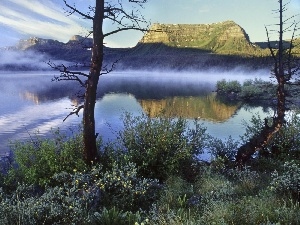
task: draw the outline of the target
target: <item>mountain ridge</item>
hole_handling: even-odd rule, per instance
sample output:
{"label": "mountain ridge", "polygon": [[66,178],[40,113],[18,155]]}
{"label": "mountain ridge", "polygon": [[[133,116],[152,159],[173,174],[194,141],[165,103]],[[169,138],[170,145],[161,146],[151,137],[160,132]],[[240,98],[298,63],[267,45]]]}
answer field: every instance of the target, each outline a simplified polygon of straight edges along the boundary
{"label": "mountain ridge", "polygon": [[220,54],[248,53],[255,52],[259,47],[250,42],[249,36],[244,29],[233,21],[225,21],[223,22],[208,24],[164,24],[156,23],[151,26],[149,32],[147,32],[139,42],[139,44],[150,43],[163,43],[172,47],[183,48],[194,48]]}
{"label": "mountain ridge", "polygon": [[[272,64],[266,43],[262,42],[257,44],[250,41],[249,36],[244,29],[233,21],[226,21],[222,22],[209,24],[162,24],[156,23],[151,26],[149,30],[133,48],[114,48],[104,47],[105,60],[103,65],[111,66],[114,62],[119,61],[115,69],[146,69],[150,68],[183,69],[200,69],[212,67],[226,67],[230,68],[242,65],[247,67],[258,68],[270,67]],[[21,40],[17,45],[7,48],[8,50],[21,51],[33,51],[47,56],[51,60],[62,60],[72,62],[83,65],[89,65],[91,56],[91,49],[93,41],[91,38],[86,38],[75,34],[68,42],[64,43],[55,40],[33,37],[25,40]]]}

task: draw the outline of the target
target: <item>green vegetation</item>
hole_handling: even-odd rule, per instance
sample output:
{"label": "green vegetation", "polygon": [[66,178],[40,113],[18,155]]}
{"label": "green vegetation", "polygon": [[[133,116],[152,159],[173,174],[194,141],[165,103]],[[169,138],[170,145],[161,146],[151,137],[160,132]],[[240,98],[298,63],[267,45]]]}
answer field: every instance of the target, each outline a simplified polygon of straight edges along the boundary
{"label": "green vegetation", "polygon": [[[232,162],[238,143],[230,138],[222,141],[209,136],[201,125],[195,121],[195,129],[188,129],[186,120],[180,119],[167,119],[163,118],[151,119],[144,115],[136,117],[127,114],[123,115],[125,130],[119,134],[116,142],[104,144],[99,140],[98,145],[101,158],[101,162],[88,167],[82,162],[81,135],[75,134],[69,139],[56,130],[52,139],[40,139],[36,137],[27,143],[18,142],[14,145],[15,161],[7,173],[2,173],[0,177],[0,224],[152,224],[300,224],[299,188],[300,176],[300,131],[300,119],[297,113],[287,121],[284,127],[260,153],[242,170],[235,168]],[[264,124],[256,115],[246,127],[246,132],[241,139],[242,143],[257,134]],[[213,156],[211,163],[201,162],[196,156],[208,148]]]}
{"label": "green vegetation", "polygon": [[268,81],[264,81],[260,79],[248,80],[244,81],[243,84],[235,80],[231,81],[227,81],[224,79],[221,80],[216,83],[217,93],[221,96],[230,97],[234,97],[238,99],[250,101],[253,100],[257,101],[260,100],[269,100],[275,97],[276,93],[276,88],[274,84],[272,82]]}

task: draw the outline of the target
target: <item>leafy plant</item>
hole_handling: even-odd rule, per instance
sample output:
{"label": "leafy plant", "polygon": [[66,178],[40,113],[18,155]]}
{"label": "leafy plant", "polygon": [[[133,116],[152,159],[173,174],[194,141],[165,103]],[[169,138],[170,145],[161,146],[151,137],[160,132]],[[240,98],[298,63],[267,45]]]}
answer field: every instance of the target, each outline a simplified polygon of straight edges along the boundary
{"label": "leafy plant", "polygon": [[198,154],[202,153],[208,137],[205,133],[206,129],[202,127],[196,120],[195,123],[195,128],[191,129],[187,127],[187,121],[181,118],[177,119],[159,117],[161,118],[152,119],[144,115],[133,117],[129,114],[125,114],[124,125],[124,131],[120,133],[120,139],[127,152],[127,160],[136,164],[138,169],[139,176],[158,179],[162,181],[166,180],[168,176],[181,174],[182,171],[186,171],[192,164],[194,159]]}
{"label": "leafy plant", "polygon": [[220,80],[222,81],[217,81],[217,83],[216,85],[218,93],[224,93],[228,94],[233,93],[237,93],[241,92],[242,88],[241,84],[237,81],[236,80],[232,81],[227,81],[224,79]]}
{"label": "leafy plant", "polygon": [[275,171],[272,175],[271,188],[273,190],[280,194],[290,194],[299,201],[300,201],[300,165],[294,161],[289,161],[284,163],[283,168],[283,172],[281,173],[277,172],[279,171]]}
{"label": "leafy plant", "polygon": [[227,139],[223,140],[216,138],[212,138],[212,140],[209,145],[209,149],[212,155],[215,159],[219,159],[221,158],[226,163],[230,162],[228,161],[233,161],[236,153],[236,150],[239,144],[239,142],[234,140],[230,135]]}
{"label": "leafy plant", "polygon": [[83,159],[82,144],[82,138],[81,134],[75,134],[71,137],[68,137],[57,130],[53,132],[53,139],[47,138],[39,138],[38,136],[33,140],[22,142],[18,141],[14,143],[12,149],[16,166],[12,167],[8,172],[7,183],[14,185],[15,182],[24,182],[30,184],[37,184],[43,186],[49,184],[53,175],[62,171],[68,172],[79,171],[83,171],[87,168]]}

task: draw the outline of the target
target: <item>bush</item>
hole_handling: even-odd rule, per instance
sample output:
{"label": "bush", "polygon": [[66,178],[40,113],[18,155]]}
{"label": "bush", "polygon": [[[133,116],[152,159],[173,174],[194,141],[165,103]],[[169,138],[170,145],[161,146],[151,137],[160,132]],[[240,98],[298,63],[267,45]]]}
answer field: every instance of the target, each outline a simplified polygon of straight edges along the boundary
{"label": "bush", "polygon": [[23,185],[19,185],[13,195],[7,196],[1,201],[0,216],[0,224],[6,225],[13,224],[27,225],[28,224],[88,224],[89,218],[88,212],[85,203],[84,199],[74,195],[75,191],[62,187],[47,188],[42,195],[37,195],[33,186]]}
{"label": "bush", "polygon": [[205,133],[206,129],[195,121],[195,128],[190,130],[187,126],[187,121],[181,118],[177,119],[163,118],[152,119],[144,115],[135,117],[133,117],[129,114],[126,114],[124,121],[124,131],[120,133],[120,139],[127,152],[127,160],[136,164],[138,169],[139,176],[149,178],[158,179],[161,181],[165,181],[170,175],[179,175],[193,164],[194,159],[198,154],[202,153],[205,146],[205,142],[208,137]]}
{"label": "bush", "polygon": [[87,168],[83,158],[83,151],[82,136],[79,134],[74,134],[73,137],[67,137],[58,130],[53,133],[53,139],[48,139],[36,137],[36,140],[27,141],[24,143],[19,141],[14,143],[12,149],[14,156],[15,163],[16,165],[9,170],[6,182],[9,185],[14,185],[18,182],[24,182],[28,184],[37,184],[43,186],[50,183],[51,179],[50,178],[55,174],[63,171],[68,172],[73,172],[73,170],[79,171],[83,171]]}
{"label": "bush", "polygon": [[214,159],[221,159],[225,162],[223,163],[228,163],[229,161],[233,161],[235,158],[236,151],[239,144],[239,142],[234,140],[230,135],[228,138],[229,139],[222,140],[217,138],[213,138],[209,145],[209,149]]}
{"label": "bush", "polygon": [[216,88],[217,86],[217,92],[220,93],[224,93],[228,94],[233,93],[237,93],[241,92],[242,88],[241,84],[237,81],[227,81],[224,79],[220,80],[222,81],[217,81]]}
{"label": "bush", "polygon": [[[300,160],[300,118],[298,112],[293,112],[278,132],[276,132],[268,143],[264,148],[260,150],[259,155],[261,157],[267,157],[282,161],[286,161],[292,159],[296,159]],[[245,128],[246,130],[245,134],[241,137],[241,141],[245,143],[250,139],[258,135],[264,127],[266,122],[270,127],[272,124],[272,118],[265,118],[264,120],[258,115],[254,115],[251,119],[249,124],[245,124]]]}
{"label": "bush", "polygon": [[291,195],[300,202],[300,165],[294,161],[288,161],[290,162],[285,162],[283,166],[283,171],[282,173],[278,173],[278,171],[274,171],[274,173],[272,174],[271,189],[280,194]]}
{"label": "bush", "polygon": [[136,169],[134,165],[130,164],[121,168],[116,163],[111,171],[104,171],[101,166],[97,165],[87,172],[83,173],[76,172],[72,174],[64,172],[56,174],[52,177],[52,182],[51,186],[45,186],[44,190],[39,189],[35,186],[31,185],[18,185],[17,190],[10,195],[5,194],[0,188],[0,224],[98,224],[115,224],[108,221],[118,221],[122,218],[132,222],[134,220],[141,221],[138,210],[148,210],[153,202],[157,200],[158,194],[161,188],[157,181],[143,178],[137,177]]}
{"label": "bush", "polygon": [[158,197],[158,192],[161,188],[157,180],[149,179],[138,176],[136,167],[132,162],[127,165],[123,165],[113,164],[112,170],[100,173],[96,182],[96,183],[100,188],[102,192],[102,204],[106,207],[116,207],[119,209],[129,211],[136,211],[140,209],[147,210]]}
{"label": "bush", "polygon": [[246,80],[243,84],[241,91],[240,97],[243,99],[248,100],[254,100],[252,99],[258,100],[269,99],[276,95],[276,91],[275,84],[274,86],[271,82],[260,80],[262,79],[255,79],[253,80]]}
{"label": "bush", "polygon": [[267,150],[269,154],[270,155],[284,161],[292,159],[296,159],[300,160],[300,118],[298,112],[296,113],[292,113],[291,117],[287,119],[286,123],[284,125],[280,130],[280,131],[276,133],[272,139],[272,140],[268,146]]}

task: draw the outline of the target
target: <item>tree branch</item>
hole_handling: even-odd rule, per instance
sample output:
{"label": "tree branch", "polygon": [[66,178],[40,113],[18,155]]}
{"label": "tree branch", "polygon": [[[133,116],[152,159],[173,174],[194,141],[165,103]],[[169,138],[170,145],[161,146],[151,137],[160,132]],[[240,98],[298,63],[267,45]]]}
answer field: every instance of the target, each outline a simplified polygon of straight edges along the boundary
{"label": "tree branch", "polygon": [[145,32],[150,30],[141,28],[135,27],[125,27],[123,28],[119,28],[116,30],[109,32],[105,34],[104,33],[104,37],[106,37],[113,34],[123,31],[130,30],[136,30]]}
{"label": "tree branch", "polygon": [[70,112],[63,120],[64,123],[66,119],[70,116],[74,114],[76,114],[79,118],[79,114],[80,110],[84,108],[84,105],[81,105],[79,106],[74,109],[73,108],[73,112]]}
{"label": "tree branch", "polygon": [[90,15],[85,14],[80,11],[74,6],[69,5],[66,0],[63,0],[65,4],[68,8],[72,10],[72,12],[70,12],[70,15],[76,13],[87,19],[93,20],[93,17],[89,16]]}
{"label": "tree branch", "polygon": [[61,73],[60,76],[54,76],[54,77],[53,81],[70,80],[78,81],[83,88],[85,86],[85,82],[84,82],[78,77],[80,76],[87,77],[88,79],[89,75],[79,71],[69,71],[67,67],[63,64],[57,66],[53,63],[49,62],[47,64],[52,68],[59,71]]}

